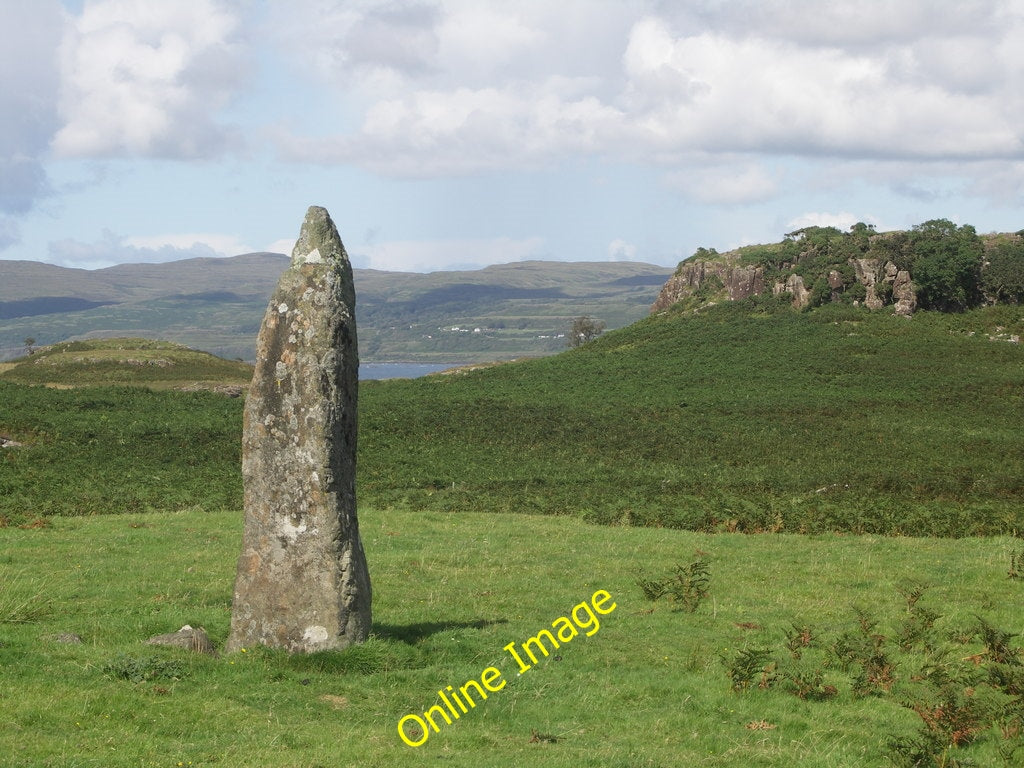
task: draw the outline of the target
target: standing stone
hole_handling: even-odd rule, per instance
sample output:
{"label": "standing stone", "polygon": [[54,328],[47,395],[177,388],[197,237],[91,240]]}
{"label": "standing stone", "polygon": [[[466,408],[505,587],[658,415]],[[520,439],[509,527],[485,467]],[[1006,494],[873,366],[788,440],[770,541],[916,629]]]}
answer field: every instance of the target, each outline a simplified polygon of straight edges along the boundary
{"label": "standing stone", "polygon": [[371,622],[371,585],[357,523],[355,489],[358,365],[353,276],[348,257],[334,224],[325,208],[309,207],[288,268],[281,277],[267,309],[259,335],[255,371],[244,409],[242,456],[245,515],[243,546],[237,569],[228,652],[259,644],[299,653],[341,648],[367,639]]}

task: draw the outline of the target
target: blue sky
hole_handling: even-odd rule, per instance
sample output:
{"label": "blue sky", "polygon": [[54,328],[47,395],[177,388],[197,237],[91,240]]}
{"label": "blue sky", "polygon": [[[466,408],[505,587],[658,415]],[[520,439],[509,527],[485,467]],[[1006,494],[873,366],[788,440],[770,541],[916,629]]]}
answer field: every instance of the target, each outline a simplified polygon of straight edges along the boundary
{"label": "blue sky", "polygon": [[867,222],[884,231],[941,217],[975,225],[980,232],[1024,229],[1024,0],[558,0],[83,0],[0,0],[0,259],[25,259],[86,268],[263,250],[289,251],[308,204],[329,208],[356,267],[419,271],[464,268],[535,258],[577,261],[628,259],[673,266],[700,246],[722,249],[775,240],[801,225]]}

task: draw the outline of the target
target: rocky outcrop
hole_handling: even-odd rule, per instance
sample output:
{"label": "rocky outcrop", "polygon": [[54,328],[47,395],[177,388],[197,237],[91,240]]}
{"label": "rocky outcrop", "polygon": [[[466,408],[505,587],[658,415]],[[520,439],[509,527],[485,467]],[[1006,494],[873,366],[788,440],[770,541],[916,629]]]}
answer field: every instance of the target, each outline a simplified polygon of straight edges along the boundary
{"label": "rocky outcrop", "polygon": [[802,277],[798,275],[790,274],[785,282],[780,281],[773,284],[773,295],[777,296],[787,292],[792,296],[792,306],[797,309],[802,309],[809,304],[811,293],[806,288]]}
{"label": "rocky outcrop", "polygon": [[693,259],[682,262],[673,276],[666,282],[650,311],[656,312],[667,308],[702,289],[722,293],[722,298],[734,301],[763,293],[765,288],[763,267],[740,265],[738,258],[731,258],[726,255],[713,260]]}
{"label": "rocky outcrop", "polygon": [[[708,258],[693,258],[681,263],[674,274],[663,287],[651,311],[658,312],[699,293],[706,304],[718,300],[736,300],[762,294],[766,289],[764,268],[756,265],[741,265],[739,254],[731,253]],[[875,258],[850,258],[848,264],[852,267],[856,282],[864,287],[863,305],[873,310],[882,309],[890,300],[897,315],[910,316],[916,308],[916,292],[909,273],[889,261],[882,264]],[[790,294],[794,308],[803,309],[811,303],[812,292],[804,276],[792,272],[785,276],[785,271],[794,269],[793,264],[785,264],[780,268],[784,276],[771,282],[772,295]],[[831,301],[840,301],[850,286],[839,269],[830,269],[823,277],[828,281]],[[817,279],[808,282],[816,285]]]}
{"label": "rocky outcrop", "polygon": [[850,259],[850,263],[853,265],[857,281],[866,288],[866,296],[863,304],[870,309],[879,309],[885,304],[878,296],[876,287],[878,280],[878,259]]}
{"label": "rocky outcrop", "polygon": [[845,286],[845,284],[841,273],[836,270],[830,270],[828,274],[828,283],[831,290],[830,299],[833,301],[838,301]]}
{"label": "rocky outcrop", "polygon": [[917,302],[915,289],[909,274],[906,270],[896,270],[893,280],[893,286],[892,295],[895,314],[907,317],[911,316],[916,308]]}
{"label": "rocky outcrop", "polygon": [[886,292],[891,294],[895,314],[910,317],[916,308],[916,292],[908,271],[900,269],[889,260],[880,268],[878,259],[851,259],[850,262],[854,267],[857,280],[866,288],[864,305],[873,310],[881,308],[887,304],[879,295],[878,291],[880,286],[888,284],[892,288]]}
{"label": "rocky outcrop", "polygon": [[651,313],[662,311],[670,307],[692,293],[689,287],[690,283],[689,276],[678,271],[672,275],[662,288],[657,298],[651,308]]}
{"label": "rocky outcrop", "polygon": [[242,550],[237,569],[228,652],[259,644],[299,653],[342,648],[367,639],[371,621],[371,586],[357,521],[355,492],[358,366],[354,287],[350,262],[333,222],[324,208],[310,207],[288,267],[280,279],[266,311],[257,344],[257,362],[244,409],[242,459],[245,518]]}

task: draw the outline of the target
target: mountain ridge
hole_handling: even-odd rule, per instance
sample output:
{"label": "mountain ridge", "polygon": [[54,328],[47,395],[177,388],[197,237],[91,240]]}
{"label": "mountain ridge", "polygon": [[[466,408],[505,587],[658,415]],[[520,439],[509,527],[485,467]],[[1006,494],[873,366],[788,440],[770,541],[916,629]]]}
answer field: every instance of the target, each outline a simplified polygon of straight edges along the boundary
{"label": "mountain ridge", "polygon": [[[477,362],[549,354],[564,348],[564,338],[559,338],[573,317],[586,314],[599,317],[612,329],[642,318],[672,269],[638,262],[581,262],[523,261],[470,270],[423,273],[355,269],[361,354],[365,362]],[[0,261],[0,358],[21,355],[26,337],[41,345],[86,338],[136,336],[167,339],[232,358],[251,359],[260,322],[277,279],[288,264],[287,256],[266,251],[221,258],[198,258],[154,264],[125,264],[93,270],[22,261]]]}

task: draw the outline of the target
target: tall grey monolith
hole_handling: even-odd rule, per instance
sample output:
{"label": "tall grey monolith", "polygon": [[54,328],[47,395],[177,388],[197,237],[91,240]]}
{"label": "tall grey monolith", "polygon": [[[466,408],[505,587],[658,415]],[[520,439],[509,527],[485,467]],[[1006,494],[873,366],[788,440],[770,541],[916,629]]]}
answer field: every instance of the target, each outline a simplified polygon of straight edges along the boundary
{"label": "tall grey monolith", "polygon": [[346,251],[326,209],[310,206],[286,271],[282,274],[265,314],[258,338],[256,367],[244,410],[242,457],[245,516],[242,553],[238,561],[228,651],[261,644],[299,653],[341,648],[367,639],[371,622],[371,583],[358,529],[355,492],[358,362],[353,275]]}

